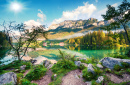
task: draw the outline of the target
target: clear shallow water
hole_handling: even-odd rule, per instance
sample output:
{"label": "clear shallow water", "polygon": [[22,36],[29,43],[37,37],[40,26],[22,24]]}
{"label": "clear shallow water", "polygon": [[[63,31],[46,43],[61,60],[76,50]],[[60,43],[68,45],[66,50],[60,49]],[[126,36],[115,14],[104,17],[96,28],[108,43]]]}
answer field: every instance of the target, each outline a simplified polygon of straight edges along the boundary
{"label": "clear shallow water", "polygon": [[[102,47],[95,47],[87,46],[89,47],[83,46],[72,46],[74,45],[68,46],[70,45],[66,46],[62,46],[56,45],[50,46],[51,45],[47,46],[42,47],[46,49],[47,50],[38,50],[32,51],[28,53],[29,56],[35,58],[39,56],[42,56],[52,60],[56,60],[59,58],[56,56],[60,55],[58,49],[59,49],[64,52],[71,55],[76,55],[76,57],[84,57],[84,58],[88,57],[92,57],[100,59],[104,57],[106,57],[110,55],[111,54],[123,54],[127,53],[127,52],[130,48],[128,47],[120,47],[116,48]],[[4,57],[0,60],[2,61],[6,61],[12,59],[12,56],[10,55],[3,55]],[[6,63],[3,64],[9,64],[7,63],[12,62],[10,61]]]}

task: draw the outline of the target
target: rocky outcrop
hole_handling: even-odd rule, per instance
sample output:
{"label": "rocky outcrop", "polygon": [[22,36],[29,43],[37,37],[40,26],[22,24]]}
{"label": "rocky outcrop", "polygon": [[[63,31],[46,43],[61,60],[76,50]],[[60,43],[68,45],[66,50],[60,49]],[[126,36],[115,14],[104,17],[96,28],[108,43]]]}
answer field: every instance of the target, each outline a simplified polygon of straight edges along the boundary
{"label": "rocky outcrop", "polygon": [[100,62],[101,62],[103,66],[108,68],[113,69],[115,65],[120,65],[121,67],[121,62],[124,62],[130,64],[130,59],[122,59],[109,57],[106,57],[100,60]]}
{"label": "rocky outcrop", "polygon": [[15,73],[13,72],[10,72],[0,75],[0,85],[11,83],[12,85],[16,85],[17,81],[17,77]]}
{"label": "rocky outcrop", "polygon": [[95,74],[94,67],[92,64],[88,64],[87,71],[89,72],[93,72],[91,73]]}

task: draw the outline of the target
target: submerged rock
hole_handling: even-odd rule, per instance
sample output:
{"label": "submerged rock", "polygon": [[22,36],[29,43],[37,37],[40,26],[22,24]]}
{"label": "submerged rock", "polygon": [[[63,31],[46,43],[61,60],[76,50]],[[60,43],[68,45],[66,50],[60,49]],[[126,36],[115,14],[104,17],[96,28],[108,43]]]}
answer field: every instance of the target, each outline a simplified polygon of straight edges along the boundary
{"label": "submerged rock", "polygon": [[102,65],[108,68],[113,69],[115,65],[120,65],[121,67],[121,62],[124,62],[130,64],[130,59],[124,59],[116,58],[106,57],[102,59],[99,61],[103,64]]}
{"label": "submerged rock", "polygon": [[74,62],[76,66],[80,66],[81,65],[81,61],[74,61]]}
{"label": "submerged rock", "polygon": [[95,74],[94,67],[92,64],[88,64],[87,70],[89,71],[87,72],[93,72],[91,73]]}
{"label": "submerged rock", "polygon": [[11,83],[13,85],[15,85],[17,82],[17,77],[15,73],[13,72],[10,72],[0,75],[0,85]]}
{"label": "submerged rock", "polygon": [[97,80],[96,81],[97,83],[101,83],[104,79],[103,76],[99,76]]}

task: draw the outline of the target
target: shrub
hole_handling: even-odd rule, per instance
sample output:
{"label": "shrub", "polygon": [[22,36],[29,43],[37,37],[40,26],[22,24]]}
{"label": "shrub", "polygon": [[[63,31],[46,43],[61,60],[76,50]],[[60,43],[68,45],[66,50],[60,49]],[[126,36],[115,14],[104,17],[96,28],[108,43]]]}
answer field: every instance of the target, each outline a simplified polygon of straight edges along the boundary
{"label": "shrub", "polygon": [[18,73],[17,76],[17,84],[20,84],[21,82],[22,77],[23,79],[23,74],[22,73]]}
{"label": "shrub", "polygon": [[123,68],[129,68],[130,66],[128,63],[123,62],[121,63]]}
{"label": "shrub", "polygon": [[52,71],[55,73],[59,72],[59,71],[63,72],[61,71],[68,70],[72,70],[76,69],[76,67],[74,63],[75,62],[73,62],[69,60],[60,60],[56,63],[58,64],[56,64],[52,67]]}
{"label": "shrub", "polygon": [[44,76],[47,70],[47,69],[42,66],[43,65],[39,65],[35,67],[34,68],[34,69],[29,72],[25,77],[26,78],[31,81],[31,80],[35,80],[39,79],[43,76]]}
{"label": "shrub", "polygon": [[114,68],[114,70],[119,71],[123,68],[119,65],[115,65]]}
{"label": "shrub", "polygon": [[34,83],[32,83],[30,81],[26,79],[22,79],[21,81],[21,85],[38,85]]}
{"label": "shrub", "polygon": [[88,72],[88,69],[87,68],[83,70],[83,76],[86,80],[91,81],[93,79],[97,79],[97,78],[103,71],[102,72],[99,68],[95,68],[94,71],[96,73]]}
{"label": "shrub", "polygon": [[87,69],[87,68],[83,70],[83,77],[86,79],[84,80],[91,81],[93,78],[94,80],[96,75],[91,72],[88,72]]}

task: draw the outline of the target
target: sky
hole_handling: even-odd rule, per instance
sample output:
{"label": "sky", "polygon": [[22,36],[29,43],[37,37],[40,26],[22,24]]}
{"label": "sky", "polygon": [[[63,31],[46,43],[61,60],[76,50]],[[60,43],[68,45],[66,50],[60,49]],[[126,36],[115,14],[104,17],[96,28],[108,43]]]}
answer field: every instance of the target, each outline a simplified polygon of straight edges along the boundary
{"label": "sky", "polygon": [[52,24],[57,24],[64,21],[65,20],[76,20],[80,19],[85,20],[91,18],[95,18],[99,20],[99,21],[104,19],[101,16],[101,14],[105,14],[106,10],[107,10],[106,5],[109,4],[114,6],[115,7],[116,7],[121,4],[122,0],[0,0],[0,24],[4,21],[15,21],[18,23],[23,23],[29,25],[27,26],[38,25],[46,25],[46,27],[48,27]]}

